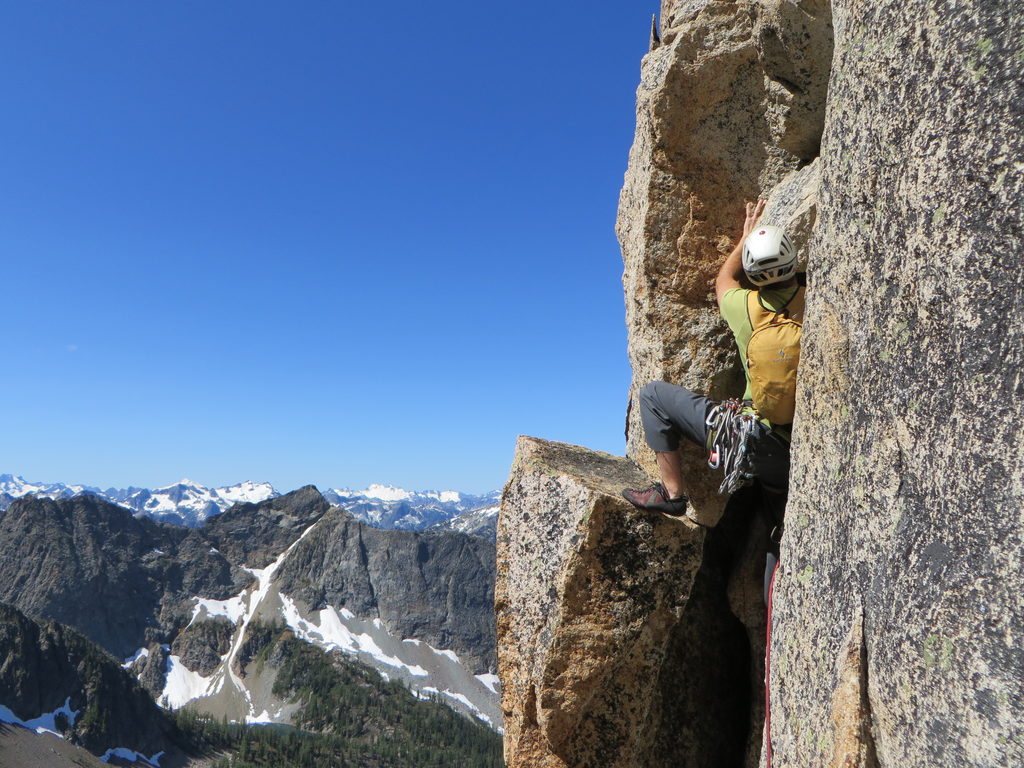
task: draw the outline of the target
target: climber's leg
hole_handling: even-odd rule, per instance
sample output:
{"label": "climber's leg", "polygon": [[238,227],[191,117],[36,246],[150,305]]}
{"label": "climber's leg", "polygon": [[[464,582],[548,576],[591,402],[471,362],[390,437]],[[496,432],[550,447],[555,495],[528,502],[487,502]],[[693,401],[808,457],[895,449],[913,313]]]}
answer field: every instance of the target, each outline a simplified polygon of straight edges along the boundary
{"label": "climber's leg", "polygon": [[624,491],[624,496],[638,507],[682,515],[685,511],[686,498],[682,473],[681,458],[678,451],[681,436],[703,447],[707,437],[706,415],[714,403],[707,398],[680,387],[659,381],[650,383],[641,389],[639,398],[646,442],[655,451],[662,483],[649,489]]}
{"label": "climber's leg", "polygon": [[684,437],[701,447],[705,446],[708,430],[706,423],[707,413],[716,404],[712,400],[687,389],[660,381],[656,381],[643,386],[639,395],[642,422],[647,443],[656,452],[678,451],[680,437]]}

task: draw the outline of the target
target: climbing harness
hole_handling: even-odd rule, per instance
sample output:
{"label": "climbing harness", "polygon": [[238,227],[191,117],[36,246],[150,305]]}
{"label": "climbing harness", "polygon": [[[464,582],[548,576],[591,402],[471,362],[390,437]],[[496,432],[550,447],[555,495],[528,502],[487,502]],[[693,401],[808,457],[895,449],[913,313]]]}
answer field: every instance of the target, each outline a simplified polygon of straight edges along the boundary
{"label": "climbing harness", "polygon": [[756,415],[749,408],[749,403],[735,399],[727,399],[710,409],[705,424],[709,428],[707,446],[709,453],[708,466],[713,469],[723,468],[725,477],[719,488],[719,493],[731,493],[750,483],[755,478],[751,461],[752,439],[757,423]]}

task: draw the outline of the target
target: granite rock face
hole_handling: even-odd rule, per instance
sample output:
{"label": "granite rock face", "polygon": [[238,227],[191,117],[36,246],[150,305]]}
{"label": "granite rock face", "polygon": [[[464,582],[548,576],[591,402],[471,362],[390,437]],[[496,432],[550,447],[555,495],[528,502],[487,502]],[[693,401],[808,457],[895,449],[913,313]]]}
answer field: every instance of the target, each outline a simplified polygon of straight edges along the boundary
{"label": "granite rock face", "polygon": [[[623,279],[633,378],[627,422],[627,454],[654,475],[653,455],[644,442],[635,396],[648,381],[663,379],[721,399],[742,393],[742,374],[726,324],[718,316],[712,285],[719,266],[741,232],[744,202],[768,195],[777,184],[815,158],[822,127],[832,42],[830,5],[819,0],[770,0],[754,3],[716,2],[712,0],[664,1],[661,9],[661,43],[644,58],[637,96],[637,131],[620,200],[617,229],[625,266]],[[718,482],[702,465],[699,449],[684,446],[685,470],[696,519],[711,525],[723,514],[725,500],[716,493]],[[805,196],[803,207],[775,206],[776,223],[789,225],[789,218],[804,218],[795,227],[810,230],[806,219],[814,198]]]}
{"label": "granite rock face", "polygon": [[1019,205],[1024,190],[1024,21],[1015,2],[848,2],[835,2],[836,46],[821,159],[821,198],[810,266],[813,277],[801,369],[794,471],[776,596],[772,660],[772,766],[1011,766],[1024,764],[1024,599],[1021,587],[1024,451],[1021,412],[1024,372],[1024,224]]}
{"label": "granite rock face", "polygon": [[662,747],[664,710],[661,700],[664,668],[673,666],[674,639],[697,576],[705,532],[685,519],[641,512],[618,496],[619,489],[645,482],[644,476],[627,460],[563,444],[520,437],[511,476],[504,493],[499,521],[497,602],[500,674],[503,685],[506,764],[512,768],[561,768],[565,766],[673,766]]}
{"label": "granite rock face", "polygon": [[[554,589],[559,567],[596,556],[593,528],[605,519],[579,509],[616,504],[622,487],[645,485],[657,473],[639,422],[636,393],[646,383],[660,378],[720,398],[740,395],[743,375],[731,335],[718,314],[713,295],[713,277],[741,231],[744,201],[768,197],[764,221],[786,227],[805,260],[817,213],[819,164],[816,159],[822,131],[832,42],[831,7],[817,1],[738,3],[699,1],[662,3],[661,34],[644,60],[637,97],[637,132],[620,201],[617,230],[623,252],[626,313],[633,378],[627,421],[627,453],[643,472],[620,459],[591,460],[583,449],[564,449],[559,458],[540,461],[554,476],[576,478],[588,461],[601,469],[588,475],[588,495],[578,499],[575,485],[525,485],[518,457],[506,494],[499,526],[499,660],[506,701],[506,756],[511,765],[724,767],[758,764],[762,736],[765,613],[762,588],[768,529],[756,487],[727,498],[716,493],[721,477],[708,470],[701,449],[683,446],[684,466],[693,519],[715,528],[670,568],[668,574],[690,574],[671,620],[647,624],[648,662],[626,688],[591,676],[598,715],[580,715],[588,726],[564,726],[560,709],[578,706],[563,689],[577,684],[570,675],[545,673],[578,664],[564,640],[539,622],[583,623],[635,582],[622,574],[609,574],[589,604]],[[550,553],[535,542],[537,519],[563,515],[580,540]],[[635,663],[630,647],[607,643],[590,648],[590,666],[601,670]],[[518,569],[517,557],[548,563],[544,575],[503,574],[502,568]],[[520,592],[518,601],[502,601],[503,580]],[[663,580],[654,558],[639,578]],[[615,729],[630,727],[634,713],[642,713],[643,724],[624,736]],[[534,440],[521,443],[520,454],[545,453]],[[604,717],[601,705],[628,714]],[[623,537],[621,548],[638,546]]]}

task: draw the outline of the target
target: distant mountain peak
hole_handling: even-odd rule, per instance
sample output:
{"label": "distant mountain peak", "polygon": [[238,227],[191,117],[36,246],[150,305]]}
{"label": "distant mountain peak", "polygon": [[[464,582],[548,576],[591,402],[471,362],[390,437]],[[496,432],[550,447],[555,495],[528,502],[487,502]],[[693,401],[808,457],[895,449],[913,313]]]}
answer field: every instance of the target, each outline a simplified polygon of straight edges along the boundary
{"label": "distant mountain peak", "polygon": [[436,500],[442,503],[456,504],[463,498],[463,494],[457,491],[451,490],[435,491],[437,490],[410,491],[392,485],[373,483],[363,490],[343,489],[331,489],[331,491],[341,496],[365,498],[388,502],[408,501],[415,498]]}

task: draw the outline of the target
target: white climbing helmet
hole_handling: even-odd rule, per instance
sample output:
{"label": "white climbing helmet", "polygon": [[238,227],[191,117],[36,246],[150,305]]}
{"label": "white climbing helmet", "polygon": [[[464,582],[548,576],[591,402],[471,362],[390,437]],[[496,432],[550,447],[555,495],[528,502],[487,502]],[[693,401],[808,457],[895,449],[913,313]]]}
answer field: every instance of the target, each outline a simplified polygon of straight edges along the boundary
{"label": "white climbing helmet", "polygon": [[769,225],[760,225],[745,240],[742,256],[742,266],[749,280],[757,286],[764,286],[784,281],[796,274],[797,268],[797,257],[795,248],[783,229]]}

